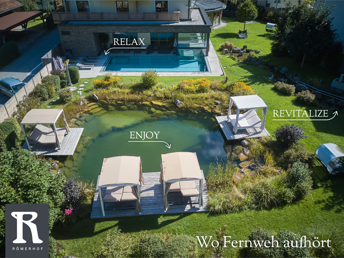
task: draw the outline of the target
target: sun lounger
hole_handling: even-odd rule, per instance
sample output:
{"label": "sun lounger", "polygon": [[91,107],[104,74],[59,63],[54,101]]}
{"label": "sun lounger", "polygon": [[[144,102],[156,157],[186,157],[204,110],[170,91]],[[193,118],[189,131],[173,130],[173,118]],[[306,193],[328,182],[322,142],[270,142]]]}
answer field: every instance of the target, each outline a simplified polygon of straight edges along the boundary
{"label": "sun lounger", "polygon": [[170,53],[170,49],[168,44],[163,44],[161,45],[160,45],[158,49],[158,53]]}
{"label": "sun lounger", "polygon": [[81,57],[78,57],[69,52],[66,52],[65,55],[66,55],[68,59],[78,59]]}
{"label": "sun lounger", "polygon": [[247,31],[240,31],[240,29],[238,34],[239,38],[247,38],[248,36]]}
{"label": "sun lounger", "polygon": [[79,63],[76,65],[79,69],[84,70],[89,70],[93,68],[94,67],[94,63],[93,65],[86,65]]}
{"label": "sun lounger", "polygon": [[[36,126],[33,131],[29,137],[30,140],[37,143],[44,144],[55,144],[56,142],[56,136],[54,132],[51,128],[46,127],[42,125],[36,125]],[[60,142],[61,144],[63,140],[66,133],[66,129],[64,128],[56,128],[57,135]]]}

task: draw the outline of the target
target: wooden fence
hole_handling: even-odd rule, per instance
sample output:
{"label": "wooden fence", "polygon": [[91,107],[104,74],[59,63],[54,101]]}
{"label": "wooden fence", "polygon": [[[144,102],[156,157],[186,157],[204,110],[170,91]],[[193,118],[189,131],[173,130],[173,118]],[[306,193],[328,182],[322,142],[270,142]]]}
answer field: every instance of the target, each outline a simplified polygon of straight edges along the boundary
{"label": "wooden fence", "polygon": [[7,118],[12,117],[13,113],[17,111],[17,104],[21,101],[32,92],[36,85],[41,84],[41,82],[42,78],[49,75],[52,70],[52,64],[50,63],[42,68],[25,86],[5,103],[3,107],[0,108],[0,123],[1,123]]}

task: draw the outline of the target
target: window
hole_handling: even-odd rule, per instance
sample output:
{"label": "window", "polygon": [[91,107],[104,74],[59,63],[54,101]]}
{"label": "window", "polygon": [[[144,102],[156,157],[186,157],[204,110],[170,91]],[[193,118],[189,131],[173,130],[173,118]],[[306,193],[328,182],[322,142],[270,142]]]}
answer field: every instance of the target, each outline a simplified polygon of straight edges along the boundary
{"label": "window", "polygon": [[89,5],[88,1],[76,1],[76,5],[77,5],[78,12],[90,12]]}
{"label": "window", "polygon": [[165,44],[165,45],[167,44],[171,46],[173,46],[175,39],[175,34],[173,33],[151,33],[151,45],[156,46],[162,45]]}
{"label": "window", "polygon": [[168,12],[168,1],[155,1],[156,12]]}
{"label": "window", "polygon": [[6,84],[2,82],[0,82],[0,85],[7,89],[7,90],[11,91],[13,89],[9,88],[11,87]]}
{"label": "window", "polygon": [[117,12],[129,12],[129,2],[127,1],[116,1]]}
{"label": "window", "polygon": [[70,35],[70,31],[61,31],[61,34],[64,35]]}

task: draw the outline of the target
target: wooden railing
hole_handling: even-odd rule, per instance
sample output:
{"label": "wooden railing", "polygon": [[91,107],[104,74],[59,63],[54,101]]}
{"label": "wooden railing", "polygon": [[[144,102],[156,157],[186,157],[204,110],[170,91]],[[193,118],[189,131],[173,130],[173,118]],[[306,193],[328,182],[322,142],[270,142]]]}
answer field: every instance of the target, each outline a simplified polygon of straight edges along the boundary
{"label": "wooden railing", "polygon": [[152,12],[136,13],[102,12],[94,12],[90,13],[84,12],[75,13],[69,12],[64,12],[61,8],[52,13],[55,24],[62,21],[169,21],[178,22],[180,19],[180,12]]}

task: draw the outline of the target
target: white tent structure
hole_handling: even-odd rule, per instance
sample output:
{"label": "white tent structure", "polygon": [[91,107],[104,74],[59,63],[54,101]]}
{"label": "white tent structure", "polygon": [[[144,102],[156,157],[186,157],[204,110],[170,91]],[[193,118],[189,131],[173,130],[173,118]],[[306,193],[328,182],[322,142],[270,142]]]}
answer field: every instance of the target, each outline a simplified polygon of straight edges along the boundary
{"label": "white tent structure", "polygon": [[[248,95],[244,96],[240,96],[230,97],[229,106],[227,117],[228,121],[232,124],[233,128],[233,132],[236,133],[239,129],[258,128],[262,131],[264,130],[265,126],[267,107],[266,103],[257,95]],[[263,120],[261,121],[256,112],[257,108],[262,108]],[[231,115],[231,109],[234,103],[237,109],[236,115]],[[245,113],[241,114],[240,113],[241,110],[250,110]]]}
{"label": "white tent structure", "polygon": [[[199,196],[199,209],[202,205],[202,194],[203,178],[197,157],[196,153],[188,152],[175,152],[161,155],[161,168],[160,181],[163,185],[164,203],[164,210],[166,211],[169,207],[167,196],[169,191],[172,192],[181,192],[182,197],[188,197]],[[199,181],[199,190],[197,190],[196,186],[195,181]]]}
{"label": "white tent structure", "polygon": [[320,145],[316,150],[315,153],[321,162],[326,168],[329,173],[331,174],[335,174],[344,172],[344,152],[340,147],[333,143],[328,143]]}
{"label": "white tent structure", "polygon": [[[21,123],[22,128],[28,148],[30,147],[29,141],[40,144],[56,144],[57,148],[61,150],[61,144],[65,137],[70,131],[69,127],[66,120],[63,109],[32,109],[26,114]],[[27,136],[25,128],[26,125],[32,125],[35,124],[36,126],[28,138]],[[65,128],[56,128],[56,122],[61,115],[64,122]],[[45,126],[43,125],[50,125],[51,129]]]}
{"label": "white tent structure", "polygon": [[[105,210],[104,203],[109,202],[113,202],[136,201],[136,205],[135,209],[136,213],[141,213],[140,196],[140,187],[143,183],[143,178],[141,161],[140,157],[130,156],[118,156],[116,157],[104,158],[103,162],[100,176],[98,180],[98,188],[102,215],[105,216]],[[106,188],[105,195],[103,193],[103,188]]]}

